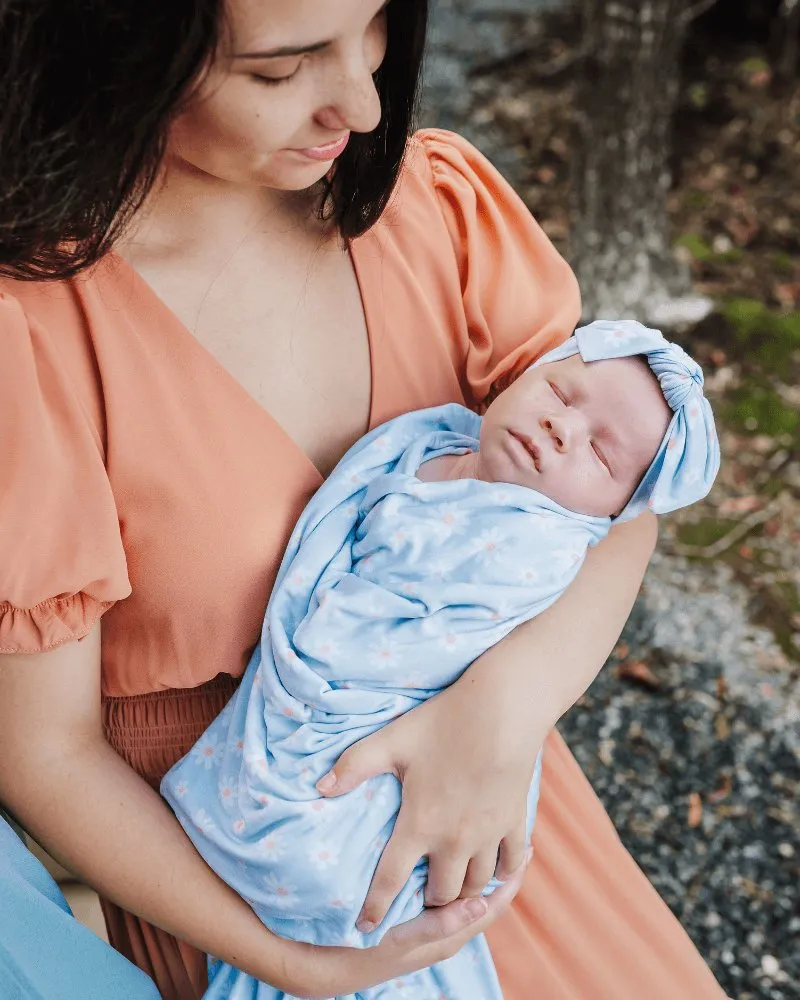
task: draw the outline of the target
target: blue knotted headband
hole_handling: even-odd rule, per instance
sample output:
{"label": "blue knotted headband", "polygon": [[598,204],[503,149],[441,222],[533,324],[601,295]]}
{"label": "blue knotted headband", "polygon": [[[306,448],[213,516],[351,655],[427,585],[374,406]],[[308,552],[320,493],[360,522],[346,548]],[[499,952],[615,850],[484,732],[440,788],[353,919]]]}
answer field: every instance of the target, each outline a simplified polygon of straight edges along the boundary
{"label": "blue knotted headband", "polygon": [[626,506],[614,521],[630,520],[649,507],[654,513],[666,513],[700,500],[708,494],[719,469],[720,453],[712,410],[703,393],[703,375],[700,366],[678,345],[667,341],[660,331],[648,328],[635,321],[597,321],[576,330],[571,338],[539,359],[532,367],[565,359],[579,353],[585,362],[641,355],[645,356],[673,412],[673,416],[655,458]]}

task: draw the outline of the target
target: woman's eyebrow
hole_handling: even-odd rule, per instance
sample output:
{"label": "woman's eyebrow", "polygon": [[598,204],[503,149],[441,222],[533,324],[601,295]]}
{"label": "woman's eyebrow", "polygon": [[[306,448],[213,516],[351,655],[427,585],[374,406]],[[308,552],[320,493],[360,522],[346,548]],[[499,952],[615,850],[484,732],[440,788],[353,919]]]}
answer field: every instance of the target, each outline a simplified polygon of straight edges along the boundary
{"label": "woman's eyebrow", "polygon": [[304,46],[285,46],[270,50],[242,53],[234,55],[233,59],[268,59],[295,56],[317,52],[332,44],[328,41],[323,41]]}

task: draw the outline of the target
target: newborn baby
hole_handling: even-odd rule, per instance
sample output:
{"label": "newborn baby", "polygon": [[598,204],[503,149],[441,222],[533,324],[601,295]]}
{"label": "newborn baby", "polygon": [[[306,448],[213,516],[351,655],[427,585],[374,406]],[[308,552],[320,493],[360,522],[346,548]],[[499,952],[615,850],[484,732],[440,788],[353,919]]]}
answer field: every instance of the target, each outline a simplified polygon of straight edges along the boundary
{"label": "newborn baby", "polygon": [[641,355],[586,363],[578,352],[570,357],[531,368],[489,406],[482,423],[478,451],[440,457],[426,462],[417,473],[422,481],[467,479],[518,484],[535,490],[571,511],[602,517],[619,516],[655,457],[673,414],[647,361]]}
{"label": "newborn baby", "polygon": [[[456,404],[406,414],[370,433],[351,449],[308,505],[290,539],[267,610],[263,633],[237,693],[190,753],[164,777],[162,791],[206,861],[249,902],[265,925],[282,936],[324,945],[371,946],[390,928],[420,913],[427,866],[422,858],[380,927],[365,935],[354,924],[400,806],[401,786],[391,774],[375,778],[348,795],[324,800],[314,787],[348,746],[450,685],[485,649],[556,601],[578,572],[588,547],[604,538],[613,520],[631,519],[648,506],[663,513],[706,495],[718,470],[719,452],[699,367],[679,348],[637,323],[592,323],[542,359],[493,402],[483,418]],[[501,992],[485,941],[479,936],[450,961],[358,995],[363,1000],[395,997],[500,1000]],[[211,962],[208,998],[275,1000],[282,994],[230,967]],[[538,763],[527,808],[529,832],[534,822],[540,770]]]}

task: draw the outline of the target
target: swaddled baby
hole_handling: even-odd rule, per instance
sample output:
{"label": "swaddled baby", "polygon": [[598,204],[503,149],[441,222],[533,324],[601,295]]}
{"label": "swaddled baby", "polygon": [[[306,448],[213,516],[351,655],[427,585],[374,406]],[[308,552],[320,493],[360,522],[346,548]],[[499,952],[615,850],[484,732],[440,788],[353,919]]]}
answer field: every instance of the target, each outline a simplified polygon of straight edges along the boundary
{"label": "swaddled baby", "polygon": [[[391,774],[375,778],[348,795],[322,800],[315,786],[347,747],[452,683],[474,659],[518,625],[551,605],[577,574],[588,547],[603,539],[614,520],[630,519],[646,507],[664,513],[705,496],[718,470],[719,450],[699,368],[681,349],[638,323],[592,323],[544,357],[493,402],[483,418],[456,404],[405,414],[369,434],[351,449],[305,510],[289,542],[267,610],[263,634],[236,695],[190,753],[163,779],[162,791],[206,861],[250,903],[264,924],[282,936],[324,945],[372,946],[388,929],[420,912],[427,865],[422,859],[379,928],[364,935],[354,925],[400,805],[400,785]],[[359,995],[370,1000],[398,997],[499,1000],[501,993],[485,941],[479,937],[448,962]],[[274,999],[283,995],[225,965],[211,963],[208,997]],[[538,764],[529,798],[528,827],[534,822],[539,776]]]}

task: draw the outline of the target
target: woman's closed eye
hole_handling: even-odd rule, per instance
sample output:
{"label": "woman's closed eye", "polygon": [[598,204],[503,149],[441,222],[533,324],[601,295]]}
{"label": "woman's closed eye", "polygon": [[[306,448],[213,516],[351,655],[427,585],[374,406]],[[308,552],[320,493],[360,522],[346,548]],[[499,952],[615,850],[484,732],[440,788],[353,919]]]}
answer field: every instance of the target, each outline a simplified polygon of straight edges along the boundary
{"label": "woman's closed eye", "polygon": [[300,70],[304,61],[304,57],[287,60],[275,60],[274,73],[269,75],[263,74],[252,74],[254,78],[260,83],[274,86],[286,83],[296,77]]}

